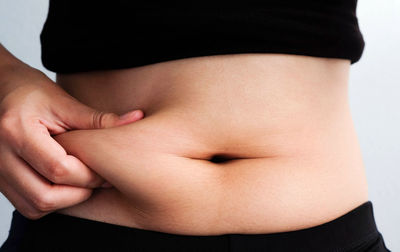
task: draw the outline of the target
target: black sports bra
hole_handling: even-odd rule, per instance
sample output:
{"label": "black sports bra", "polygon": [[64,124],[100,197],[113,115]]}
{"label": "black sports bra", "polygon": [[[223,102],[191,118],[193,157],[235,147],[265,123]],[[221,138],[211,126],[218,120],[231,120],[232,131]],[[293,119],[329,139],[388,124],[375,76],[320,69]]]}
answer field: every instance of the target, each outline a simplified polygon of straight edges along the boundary
{"label": "black sports bra", "polygon": [[239,5],[232,2],[224,6],[218,6],[218,2],[205,1],[186,6],[173,7],[170,2],[158,3],[149,0],[142,3],[130,0],[98,1],[64,0],[50,0],[48,15],[40,35],[43,65],[49,70],[60,73],[68,73],[95,70],[115,69],[141,66],[154,63],[182,58],[211,55],[243,53],[278,53],[349,59],[353,64],[359,60],[364,49],[364,40],[359,28],[356,13],[357,0],[265,0],[255,4]]}

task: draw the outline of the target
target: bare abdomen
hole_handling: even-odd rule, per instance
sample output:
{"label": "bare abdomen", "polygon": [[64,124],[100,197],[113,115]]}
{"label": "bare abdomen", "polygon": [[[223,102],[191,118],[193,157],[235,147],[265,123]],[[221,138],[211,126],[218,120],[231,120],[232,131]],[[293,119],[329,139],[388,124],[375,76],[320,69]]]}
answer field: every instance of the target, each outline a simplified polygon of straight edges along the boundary
{"label": "bare abdomen", "polygon": [[[347,83],[349,64],[347,60],[325,59],[305,56],[262,54],[243,54],[192,58],[161,63],[138,68],[57,76],[57,82],[69,93],[84,103],[98,109],[120,113],[135,109],[143,109],[145,118],[130,125],[106,130],[65,133],[65,144],[92,164],[92,168],[115,185],[115,189],[100,189],[86,202],[58,211],[65,214],[132,227],[183,234],[266,233],[299,229],[323,223],[343,214],[367,200],[367,187],[362,159],[347,100]],[[167,190],[172,200],[179,203],[174,207],[152,187],[146,187],[150,182]],[[147,208],[174,218],[154,219],[147,217]],[[133,171],[145,171],[149,173],[129,175]],[[199,207],[201,200],[210,204]],[[189,199],[199,199],[192,204]]]}

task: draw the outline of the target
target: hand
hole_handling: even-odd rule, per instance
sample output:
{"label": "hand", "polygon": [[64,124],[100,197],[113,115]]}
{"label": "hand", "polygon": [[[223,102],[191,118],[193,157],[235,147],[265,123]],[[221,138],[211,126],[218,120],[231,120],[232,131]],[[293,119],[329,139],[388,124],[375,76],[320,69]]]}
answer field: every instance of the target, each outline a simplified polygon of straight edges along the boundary
{"label": "hand", "polygon": [[62,89],[41,72],[26,65],[22,65],[12,69],[12,73],[7,75],[7,80],[2,79],[0,83],[0,190],[21,214],[30,219],[36,219],[56,210],[77,204],[89,198],[93,189],[105,183],[104,179],[90,169],[76,157],[67,154],[63,148],[51,136],[75,129],[87,129],[108,128],[126,124],[139,120],[143,117],[143,112],[139,110],[130,111],[121,118],[117,114],[97,111],[81,103]]}
{"label": "hand", "polygon": [[159,113],[131,124],[112,128],[96,130],[77,130],[66,132],[53,137],[69,153],[74,155],[112,184],[124,200],[121,206],[122,215],[130,218],[124,218],[125,224],[147,229],[153,229],[164,232],[174,232],[188,230],[194,226],[198,229],[209,230],[210,225],[215,227],[225,194],[228,190],[224,181],[226,177],[226,168],[205,160],[191,158],[186,156],[188,150],[199,150],[191,132],[186,132],[171,115]]}

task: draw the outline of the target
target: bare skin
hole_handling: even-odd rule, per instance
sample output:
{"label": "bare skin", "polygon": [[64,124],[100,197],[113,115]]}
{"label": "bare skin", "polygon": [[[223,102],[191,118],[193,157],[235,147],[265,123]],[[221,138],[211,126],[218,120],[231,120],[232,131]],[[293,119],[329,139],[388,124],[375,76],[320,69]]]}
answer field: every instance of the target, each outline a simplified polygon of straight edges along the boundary
{"label": "bare skin", "polygon": [[[97,189],[87,201],[57,211],[64,214],[137,228],[180,234],[209,235],[231,233],[267,233],[294,230],[314,226],[337,218],[368,200],[367,184],[362,158],[349,107],[347,89],[350,64],[348,60],[277,54],[240,54],[233,55],[198,57],[165,62],[130,69],[61,75],[57,75],[57,83],[68,93],[84,104],[98,110],[121,114],[134,109],[143,109],[145,118],[129,124],[105,129],[74,130],[56,135],[54,139],[71,155],[76,157],[115,187],[106,189]],[[229,157],[230,161],[219,163],[209,162],[214,155]]]}
{"label": "bare skin", "polygon": [[59,134],[69,130],[84,129],[107,128],[134,122],[144,117],[141,110],[130,111],[122,117],[110,112],[98,111],[85,105],[64,91],[44,74],[17,59],[0,44],[0,191],[13,205],[24,216],[31,219],[38,219],[58,209],[75,205],[87,199],[92,195],[93,188],[110,186],[106,181],[74,156],[68,155],[62,147],[50,135]]}

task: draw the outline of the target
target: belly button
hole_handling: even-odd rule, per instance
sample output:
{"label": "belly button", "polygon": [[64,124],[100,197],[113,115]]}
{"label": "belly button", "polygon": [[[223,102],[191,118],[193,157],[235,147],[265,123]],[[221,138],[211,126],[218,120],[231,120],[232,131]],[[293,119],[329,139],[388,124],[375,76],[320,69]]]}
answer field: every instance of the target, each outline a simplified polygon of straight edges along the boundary
{"label": "belly button", "polygon": [[222,163],[227,162],[231,160],[237,159],[239,158],[232,157],[225,155],[215,154],[217,155],[213,155],[209,160],[210,162],[215,163]]}

